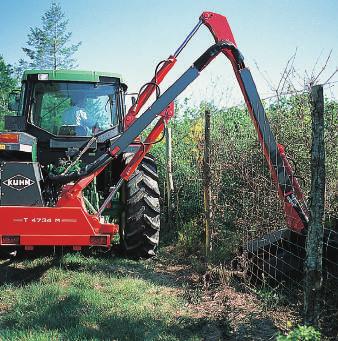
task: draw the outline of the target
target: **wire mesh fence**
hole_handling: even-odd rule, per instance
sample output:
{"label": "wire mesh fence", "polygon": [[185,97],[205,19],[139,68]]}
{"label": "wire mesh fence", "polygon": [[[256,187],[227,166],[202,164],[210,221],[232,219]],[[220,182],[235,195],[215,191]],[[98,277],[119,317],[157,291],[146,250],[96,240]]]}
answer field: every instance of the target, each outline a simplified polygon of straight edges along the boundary
{"label": "wire mesh fence", "polygon": [[[221,263],[232,263],[245,274],[245,282],[251,286],[281,291],[290,302],[300,302],[303,294],[303,287],[305,248],[305,235],[297,233],[288,228],[289,219],[285,215],[285,203],[279,199],[276,185],[257,137],[257,133],[245,107],[236,107],[225,109],[218,109],[209,105],[208,109],[212,111],[211,134],[211,238],[211,246],[210,261]],[[204,113],[207,105],[203,103],[199,109],[181,107],[177,118],[173,123],[173,170],[174,190],[172,194],[172,207],[164,210],[165,214],[163,221],[170,222],[171,232],[177,232],[177,246],[186,254],[193,253],[203,255],[204,230],[203,167],[204,133]],[[310,166],[311,138],[311,106],[308,93],[298,93],[278,100],[272,99],[264,104],[272,130],[278,142],[285,146],[286,154],[304,195],[304,200],[301,204],[304,211],[309,198],[311,177]],[[333,320],[337,318],[338,252],[337,201],[337,122],[338,102],[328,95],[325,104],[326,183],[324,244],[323,249],[323,322],[330,315],[332,329],[336,324]],[[165,186],[165,157],[155,149],[158,158],[162,185]]]}

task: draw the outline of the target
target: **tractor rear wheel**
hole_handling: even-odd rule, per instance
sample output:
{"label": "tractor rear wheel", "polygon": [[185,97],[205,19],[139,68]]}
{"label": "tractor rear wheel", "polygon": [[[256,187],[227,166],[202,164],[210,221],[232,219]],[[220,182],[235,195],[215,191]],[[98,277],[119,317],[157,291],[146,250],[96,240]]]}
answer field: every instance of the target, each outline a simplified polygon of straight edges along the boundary
{"label": "tractor rear wheel", "polygon": [[[160,220],[160,193],[158,183],[158,177],[156,164],[154,160],[150,155],[146,155],[138,168],[124,186],[121,197],[123,205],[120,222],[120,244],[125,255],[132,258],[149,258],[154,256],[159,242]],[[128,163],[134,154],[125,154],[125,162]]]}

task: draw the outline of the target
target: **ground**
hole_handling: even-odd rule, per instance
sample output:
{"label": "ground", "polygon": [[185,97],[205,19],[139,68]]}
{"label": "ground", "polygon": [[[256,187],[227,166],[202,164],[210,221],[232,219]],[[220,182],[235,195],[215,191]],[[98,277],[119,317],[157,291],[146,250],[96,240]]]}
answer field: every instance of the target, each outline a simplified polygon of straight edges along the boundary
{"label": "ground", "polygon": [[158,257],[149,261],[134,261],[108,255],[84,255],[80,253],[69,253],[61,255],[50,254],[29,259],[23,257],[0,262],[0,340],[35,340],[163,340],[274,340],[277,334],[286,330],[299,321],[297,314],[289,307],[284,307],[278,302],[278,312],[275,308],[276,303],[271,295],[259,291],[255,292],[248,288],[230,272],[221,267],[209,268],[193,259],[175,256],[171,248],[163,248]]}

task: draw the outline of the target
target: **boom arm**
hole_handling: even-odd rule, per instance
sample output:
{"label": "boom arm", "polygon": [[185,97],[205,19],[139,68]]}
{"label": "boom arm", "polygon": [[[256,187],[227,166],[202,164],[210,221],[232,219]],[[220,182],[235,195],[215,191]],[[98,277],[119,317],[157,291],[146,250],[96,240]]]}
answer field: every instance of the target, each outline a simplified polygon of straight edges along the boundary
{"label": "boom arm", "polygon": [[[278,145],[272,132],[250,71],[245,65],[243,57],[239,51],[226,18],[216,13],[203,12],[199,22],[177,51],[165,61],[161,68],[138,98],[138,102],[133,106],[127,116],[129,120],[125,125],[126,129],[124,133],[110,143],[110,154],[103,159],[98,160],[96,166],[91,164],[91,173],[95,170],[103,170],[102,165],[108,163],[110,159],[119,155],[150,125],[155,118],[160,117],[154,128],[147,138],[144,144],[135,155],[121,175],[121,179],[114,190],[110,194],[98,213],[102,212],[106,204],[117,191],[122,184],[124,180],[128,180],[154,142],[164,129],[165,122],[171,118],[173,113],[168,107],[179,94],[198,77],[201,71],[221,52],[230,60],[254,125],[272,176],[278,188],[278,192],[283,202],[288,227],[300,233],[308,225],[308,214],[299,185],[293,176],[291,168],[287,161],[282,146]],[[153,103],[143,114],[136,118],[138,112],[176,61],[176,58],[197,30],[201,23],[207,26],[214,37],[216,43],[212,46],[195,61],[192,66],[161,95]]]}

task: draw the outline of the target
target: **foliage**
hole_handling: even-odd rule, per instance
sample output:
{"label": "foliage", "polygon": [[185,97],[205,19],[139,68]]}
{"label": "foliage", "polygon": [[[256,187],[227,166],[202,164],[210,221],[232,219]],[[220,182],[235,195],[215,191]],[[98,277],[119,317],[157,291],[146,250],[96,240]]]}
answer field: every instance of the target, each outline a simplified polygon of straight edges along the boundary
{"label": "foliage", "polygon": [[282,305],[284,305],[288,302],[283,292],[277,287],[273,288],[267,287],[263,287],[254,290],[257,296],[265,309],[276,309]]}
{"label": "foliage", "polygon": [[[174,186],[173,201],[175,206],[170,217],[172,225],[177,227],[176,235],[180,251],[183,245],[188,252],[199,254],[203,243],[203,172],[204,126],[204,112],[207,107],[212,111],[211,146],[213,254],[211,258],[216,262],[223,261],[235,252],[241,245],[244,236],[249,239],[259,238],[268,232],[285,227],[284,213],[264,157],[248,112],[245,107],[217,108],[208,103],[203,103],[198,107],[192,107],[186,104],[176,106],[176,115],[171,123],[173,139],[173,174]],[[264,103],[271,126],[278,142],[284,145],[288,156],[302,187],[306,201],[310,187],[311,109],[308,94],[297,94],[293,96],[281,98],[279,102]],[[335,186],[337,150],[335,141],[337,140],[337,120],[338,102],[326,99],[325,108],[326,122],[327,178],[327,194],[326,211],[328,217],[333,217],[337,210],[335,198]],[[156,157],[159,165],[160,183],[165,186],[165,142],[155,144],[152,151]],[[162,204],[166,206],[166,199]]]}
{"label": "foliage", "polygon": [[277,341],[320,341],[321,339],[321,333],[311,326],[298,326],[295,328],[290,332],[286,336],[282,335],[277,336]]}
{"label": "foliage", "polygon": [[10,113],[7,108],[8,98],[9,93],[14,89],[16,85],[16,81],[14,77],[12,75],[10,66],[6,64],[2,56],[0,54],[0,131],[3,131],[4,127],[4,124],[3,119],[5,115],[9,115]]}
{"label": "foliage", "polygon": [[179,230],[178,233],[178,242],[177,246],[178,248],[184,256],[188,256],[194,254],[200,253],[203,249],[203,223],[194,219],[184,224]]}
{"label": "foliage", "polygon": [[28,36],[27,45],[29,46],[23,48],[23,50],[29,59],[27,60],[20,59],[17,72],[21,72],[28,68],[37,69],[70,69],[77,66],[75,61],[74,56],[80,46],[81,42],[74,44],[70,44],[72,33],[67,31],[68,20],[66,18],[61,6],[54,2],[42,17],[42,27],[31,27]]}

